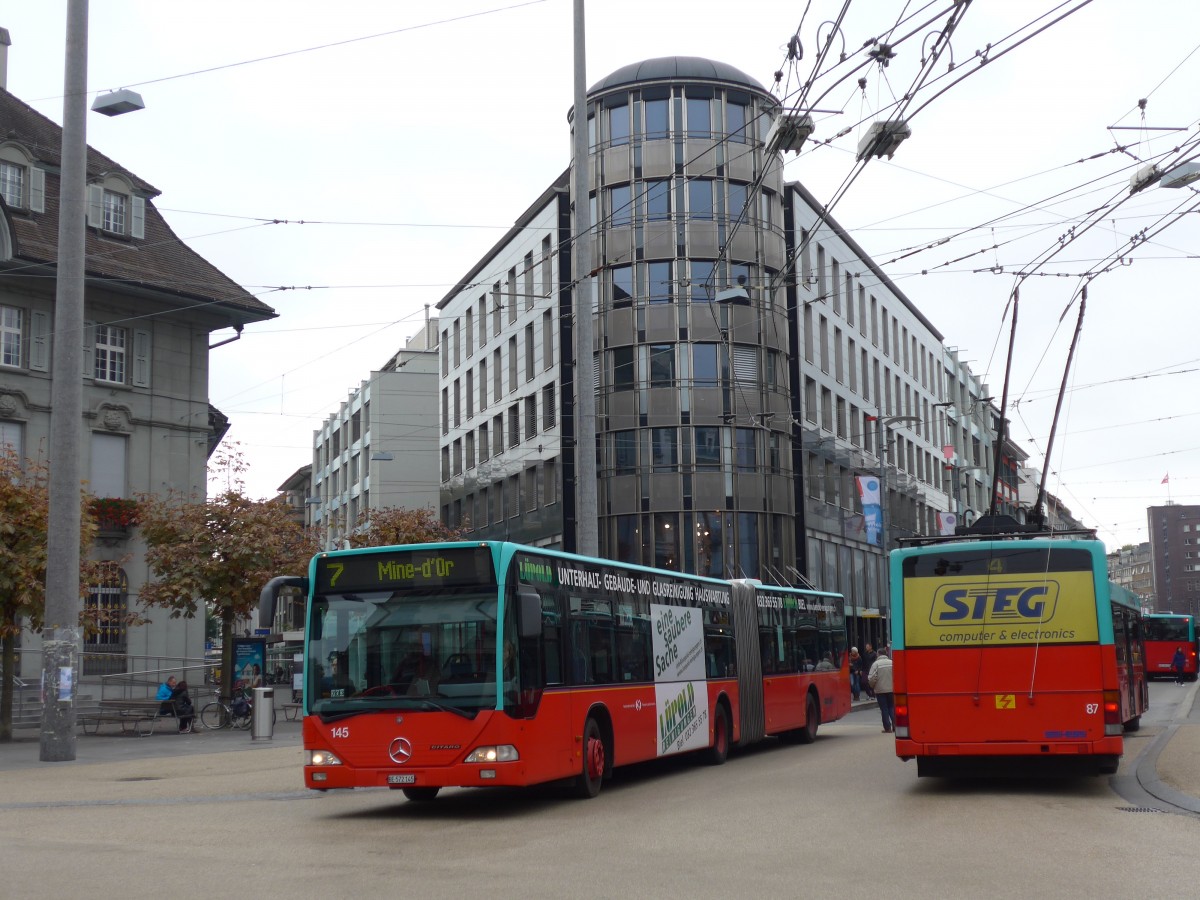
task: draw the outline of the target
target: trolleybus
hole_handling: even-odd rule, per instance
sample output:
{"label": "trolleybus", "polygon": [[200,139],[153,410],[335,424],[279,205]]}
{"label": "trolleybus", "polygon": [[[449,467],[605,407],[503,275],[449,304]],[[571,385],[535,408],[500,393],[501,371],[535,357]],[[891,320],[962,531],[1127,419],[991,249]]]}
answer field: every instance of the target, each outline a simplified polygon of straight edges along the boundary
{"label": "trolleybus", "polygon": [[381,786],[402,789],[409,800],[432,800],[446,786],[518,786],[571,779],[579,796],[594,797],[615,766],[696,750],[714,764],[723,763],[730,748],[772,735],[802,744],[814,740],[820,723],[839,719],[851,708],[842,596],[834,594],[693,576],[502,542],[450,542],[319,553],[304,580],[275,578],[263,591],[261,615],[269,617],[274,591],[283,582],[308,589],[303,702],[304,780],[316,790]]}
{"label": "trolleybus", "polygon": [[896,754],[903,760],[916,759],[918,776],[1015,771],[1018,763],[1038,760],[1043,770],[1115,773],[1123,750],[1123,731],[1136,729],[1148,703],[1141,614],[1136,596],[1108,581],[1104,546],[1090,532],[1062,537],[1022,533],[982,535],[912,542],[890,555],[893,626]]}
{"label": "trolleybus", "polygon": [[1197,680],[1198,664],[1198,645],[1194,617],[1190,615],[1163,613],[1145,615],[1146,674],[1151,677],[1176,677],[1171,665],[1177,649],[1182,649],[1184,654],[1184,679],[1192,681]]}

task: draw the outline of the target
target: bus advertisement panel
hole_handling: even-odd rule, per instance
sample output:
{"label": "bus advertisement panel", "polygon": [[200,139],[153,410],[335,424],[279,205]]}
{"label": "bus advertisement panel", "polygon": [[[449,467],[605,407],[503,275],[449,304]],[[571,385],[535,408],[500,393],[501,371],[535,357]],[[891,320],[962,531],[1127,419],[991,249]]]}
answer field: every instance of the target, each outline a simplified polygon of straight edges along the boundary
{"label": "bus advertisement panel", "polygon": [[1061,758],[1098,771],[1114,771],[1122,751],[1122,727],[1135,728],[1146,701],[1140,615],[1131,596],[1106,582],[1104,547],[1098,541],[1026,538],[989,541],[958,540],[904,548],[892,553],[894,671],[896,703],[896,753],[903,759],[917,759],[918,775],[945,774],[1017,757]]}
{"label": "bus advertisement panel", "polygon": [[1196,681],[1198,671],[1198,644],[1194,617],[1190,615],[1163,613],[1156,613],[1145,616],[1145,638],[1147,674],[1151,677],[1176,678],[1173,666],[1176,651],[1181,649],[1184,659],[1183,678],[1188,681]]}
{"label": "bus advertisement panel", "polygon": [[430,800],[446,786],[526,785],[572,778],[580,796],[594,796],[615,766],[698,750],[714,763],[723,762],[731,746],[774,735],[804,743],[814,739],[820,722],[838,719],[850,709],[843,600],[840,595],[686,575],[500,542],[475,542],[360,549],[319,554],[310,565],[303,707],[306,785],[316,790],[386,785],[403,789],[412,800]]}

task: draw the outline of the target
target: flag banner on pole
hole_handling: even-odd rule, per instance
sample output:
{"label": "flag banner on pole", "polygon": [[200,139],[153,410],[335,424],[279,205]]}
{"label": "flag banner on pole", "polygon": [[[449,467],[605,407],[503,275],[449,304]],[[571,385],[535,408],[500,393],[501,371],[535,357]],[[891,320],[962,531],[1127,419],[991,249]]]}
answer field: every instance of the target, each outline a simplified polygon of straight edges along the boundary
{"label": "flag banner on pole", "polygon": [[957,524],[957,515],[949,512],[937,512],[937,521],[939,534],[943,536],[954,535]]}
{"label": "flag banner on pole", "polygon": [[1169,473],[1164,476],[1164,477],[1160,483],[1161,484],[1168,484],[1169,482]]}
{"label": "flag banner on pole", "polygon": [[881,535],[882,515],[879,479],[875,476],[855,476],[862,504],[864,519],[866,527],[866,539],[867,543],[878,546],[881,542]]}

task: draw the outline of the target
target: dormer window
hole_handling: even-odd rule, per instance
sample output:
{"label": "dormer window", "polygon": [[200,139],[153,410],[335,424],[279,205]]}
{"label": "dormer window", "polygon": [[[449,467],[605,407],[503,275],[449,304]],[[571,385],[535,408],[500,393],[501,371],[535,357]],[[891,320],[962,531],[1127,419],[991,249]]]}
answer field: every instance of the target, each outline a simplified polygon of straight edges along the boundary
{"label": "dormer window", "polygon": [[44,212],[45,170],[33,166],[31,157],[19,145],[12,143],[0,143],[0,195],[10,209],[32,212]]}
{"label": "dormer window", "polygon": [[144,238],[145,199],[133,193],[132,185],[121,175],[108,175],[101,182],[88,185],[88,224],[110,235],[138,238]]}
{"label": "dormer window", "polygon": [[25,171],[23,167],[7,161],[0,161],[0,193],[10,208],[22,208],[24,204]]}

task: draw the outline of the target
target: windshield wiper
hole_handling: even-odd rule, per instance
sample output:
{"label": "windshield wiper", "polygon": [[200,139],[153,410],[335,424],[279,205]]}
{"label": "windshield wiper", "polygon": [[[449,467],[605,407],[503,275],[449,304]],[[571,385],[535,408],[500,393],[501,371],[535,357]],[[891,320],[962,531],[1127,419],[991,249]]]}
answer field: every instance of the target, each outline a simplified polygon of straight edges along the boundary
{"label": "windshield wiper", "polygon": [[478,711],[470,711],[448,704],[428,698],[405,698],[422,705],[424,708],[439,711],[451,712],[468,719],[474,719]]}

